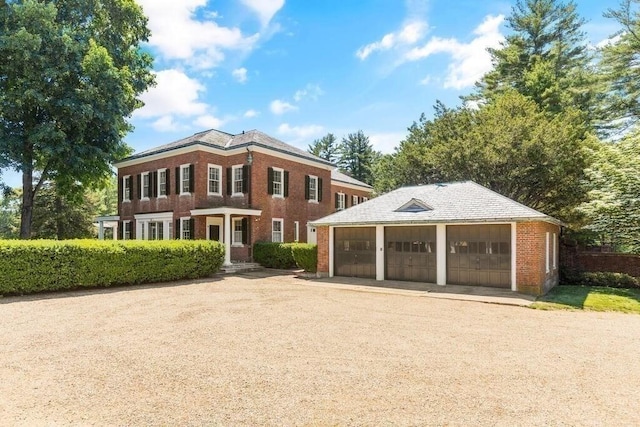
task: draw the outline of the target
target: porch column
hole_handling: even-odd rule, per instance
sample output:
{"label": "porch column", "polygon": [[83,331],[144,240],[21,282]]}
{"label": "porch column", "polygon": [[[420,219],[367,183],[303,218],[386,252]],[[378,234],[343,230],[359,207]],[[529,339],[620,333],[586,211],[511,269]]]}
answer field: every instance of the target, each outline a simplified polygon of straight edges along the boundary
{"label": "porch column", "polygon": [[447,278],[446,273],[447,245],[446,224],[436,224],[436,250],[437,268],[437,272],[436,281],[437,285],[446,285],[446,280]]}
{"label": "porch column", "polygon": [[224,265],[227,266],[231,265],[231,218],[229,213],[224,213],[224,236],[225,254]]}
{"label": "porch column", "polygon": [[99,224],[99,228],[98,239],[100,240],[104,240],[104,221],[101,220],[97,223]]}
{"label": "porch column", "polygon": [[376,280],[380,281],[384,280],[385,265],[384,248],[384,225],[376,225],[376,254],[375,258],[376,262]]}
{"label": "porch column", "polygon": [[116,221],[113,228],[112,227],[113,233],[112,239],[114,240],[117,240],[118,235],[119,223],[120,222]]}

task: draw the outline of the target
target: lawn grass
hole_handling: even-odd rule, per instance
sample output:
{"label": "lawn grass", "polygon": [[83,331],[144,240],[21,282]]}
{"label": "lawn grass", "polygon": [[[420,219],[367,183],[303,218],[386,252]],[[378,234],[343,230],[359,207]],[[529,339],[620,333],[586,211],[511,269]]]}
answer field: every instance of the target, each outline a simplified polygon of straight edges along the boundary
{"label": "lawn grass", "polygon": [[601,311],[612,311],[628,313],[640,314],[640,289],[627,289],[600,287],[578,286],[557,286],[546,295],[538,299],[531,307],[536,309],[549,310],[578,310]]}

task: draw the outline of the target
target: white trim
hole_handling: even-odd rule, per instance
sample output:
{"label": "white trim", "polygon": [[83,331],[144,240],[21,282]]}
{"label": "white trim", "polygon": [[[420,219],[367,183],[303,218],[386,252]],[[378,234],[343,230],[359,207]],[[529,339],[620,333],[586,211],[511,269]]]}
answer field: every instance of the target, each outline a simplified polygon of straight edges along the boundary
{"label": "white trim", "polygon": [[[238,148],[227,149],[212,147],[200,144],[195,144],[190,146],[169,150],[164,152],[138,158],[122,161],[115,164],[116,169],[119,169],[157,160],[165,159],[184,154],[200,151],[226,157],[234,156],[240,154],[246,154],[248,148],[253,154],[258,153],[265,154],[282,159],[288,160],[326,170],[331,171],[336,168],[334,165],[321,163],[302,157],[293,155],[280,151],[252,144],[244,145]],[[353,187],[362,189],[362,187]],[[344,184],[345,186],[350,184]]]}
{"label": "white trim", "polygon": [[[141,188],[141,201],[148,201],[150,198],[152,193],[151,190],[151,186],[150,173],[151,172],[147,171],[146,172],[142,172],[140,175],[141,183],[140,182]],[[147,194],[145,197],[145,176],[147,180]]]}
{"label": "white trim", "polygon": [[189,230],[190,234],[188,239],[184,239],[184,221],[188,221],[192,218],[190,217],[180,217],[180,227],[179,240],[193,240],[194,235],[193,237],[192,233],[194,233],[194,230]]}
{"label": "white trim", "polygon": [[329,248],[329,277],[333,277],[334,275],[334,227],[330,226],[329,229],[329,236],[328,240]]}
{"label": "white trim", "polygon": [[261,210],[252,209],[248,209],[228,207],[220,207],[218,208],[212,208],[194,209],[190,211],[191,216],[212,215],[219,215],[228,214],[232,215],[255,216],[261,216]]}
{"label": "white trim", "polygon": [[513,222],[511,224],[511,291],[517,291],[517,223]]}
{"label": "white trim", "polygon": [[231,166],[231,171],[232,177],[231,181],[232,185],[231,194],[232,197],[239,197],[237,196],[243,197],[245,193],[235,191],[236,183],[237,182],[235,174],[236,174],[236,170],[241,169],[239,170],[243,171],[243,164],[237,164],[239,165],[235,165]]}
{"label": "white trim", "polygon": [[[167,178],[166,171],[167,173],[167,168],[161,168],[156,171],[157,173],[157,197],[160,198],[166,198],[167,196],[166,192],[167,186]],[[161,179],[160,181],[161,172],[165,172],[165,192],[163,195],[160,190]]]}
{"label": "white trim", "polygon": [[360,186],[354,184],[346,183],[342,181],[331,179],[331,186],[334,187],[340,187],[346,189],[350,189],[354,190],[367,192],[371,193],[373,192],[373,188],[372,187],[368,187]]}
{"label": "white trim", "polygon": [[135,238],[135,236],[130,235],[128,239],[127,239],[126,235],[127,229],[127,225],[132,223],[132,221],[130,220],[125,220],[123,221],[122,222],[122,240],[131,240]]}
{"label": "white trim", "polygon": [[241,236],[239,243],[236,239],[235,232],[236,232],[235,227],[237,222],[241,223],[240,224],[241,230],[242,228],[242,222],[243,218],[241,217],[233,217],[235,218],[231,218],[231,246],[238,247],[242,247],[243,245],[242,238]]}
{"label": "white trim", "polygon": [[[272,218],[271,231],[271,242],[284,243],[284,219],[282,218]],[[274,237],[274,233],[275,233],[279,232],[274,230],[274,224],[276,224],[277,223],[281,224],[280,225],[280,240],[275,240]]]}
{"label": "white trim", "polygon": [[294,242],[299,242],[299,221],[294,221]]}
{"label": "white trim", "polygon": [[[185,167],[190,168],[192,164],[186,163],[188,164],[183,164],[179,166],[179,183],[180,187],[176,193],[180,195],[189,195],[192,193],[188,192],[184,192],[183,190],[184,186],[184,170],[183,170]],[[190,188],[192,184],[189,179],[189,186]]]}
{"label": "white trim", "polygon": [[[271,167],[273,174],[272,189],[272,197],[275,198],[284,198],[284,185],[285,187],[284,180],[284,169],[276,167]],[[280,181],[277,182],[280,184],[280,192],[276,193],[275,189],[276,189],[275,185],[276,183],[275,176],[276,172],[279,172],[280,176]]]}
{"label": "white trim", "polygon": [[447,284],[447,258],[446,254],[447,250],[447,224],[436,224],[436,284],[443,286]]}
{"label": "white trim", "polygon": [[101,216],[95,217],[94,222],[98,222],[103,221],[103,222],[112,221],[118,221],[120,220],[120,216],[118,215],[113,215],[109,216]]}
{"label": "white trim", "polygon": [[382,225],[376,225],[376,257],[375,255],[376,262],[376,280],[381,281],[385,279],[385,244],[384,246],[385,227]]}
{"label": "white trim", "polygon": [[546,273],[550,273],[550,264],[549,260],[550,252],[550,233],[546,231],[546,235],[545,244],[546,242],[545,249],[545,261]]}
{"label": "white trim", "polygon": [[354,206],[355,206],[359,204],[359,196],[355,195],[350,196],[352,197],[351,205]]}
{"label": "white trim", "polygon": [[132,186],[129,187],[129,197],[125,199],[126,181],[132,176],[130,175],[126,175],[122,177],[122,202],[130,202],[131,200]]}
{"label": "white trim", "polygon": [[[308,175],[309,177],[309,198],[308,202],[311,203],[319,203],[318,201],[319,189],[319,180],[318,176],[312,175]],[[313,194],[314,198],[312,200],[311,195],[311,191],[310,184],[313,179],[315,182],[315,188]]]}
{"label": "white trim", "polygon": [[[345,210],[346,208],[346,197],[345,193],[341,192],[337,192],[336,194],[338,195],[338,207],[336,207],[337,212],[338,211]],[[339,206],[342,205],[342,207]]]}
{"label": "white trim", "polygon": [[134,217],[137,220],[155,221],[159,221],[172,220],[173,218],[173,214],[172,210],[167,212],[146,213],[142,214],[135,214]]}
{"label": "white trim", "polygon": [[[222,166],[214,164],[208,163],[207,172],[207,195],[212,196],[222,196],[222,185],[223,187],[222,178]],[[210,173],[211,169],[218,169],[218,192],[214,192],[210,191],[210,182],[211,184]]]}

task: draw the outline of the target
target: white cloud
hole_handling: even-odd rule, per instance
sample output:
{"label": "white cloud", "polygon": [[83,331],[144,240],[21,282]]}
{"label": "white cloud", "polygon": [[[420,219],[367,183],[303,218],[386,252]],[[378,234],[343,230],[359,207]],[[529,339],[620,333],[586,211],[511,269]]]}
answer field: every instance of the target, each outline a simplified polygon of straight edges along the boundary
{"label": "white cloud", "polygon": [[422,80],[419,81],[420,85],[427,85],[432,82],[432,77],[430,75],[426,75]]}
{"label": "white cloud", "polygon": [[369,139],[375,150],[381,151],[382,153],[387,154],[392,153],[396,147],[400,144],[400,142],[406,138],[407,134],[406,132],[397,132],[393,133],[381,133],[373,134],[369,135]]}
{"label": "white cloud", "polygon": [[240,83],[245,83],[247,80],[247,69],[243,67],[239,68],[232,71],[232,75],[234,79]]}
{"label": "white cloud", "polygon": [[298,109],[298,107],[287,102],[277,99],[270,103],[270,111],[274,114],[281,115],[287,112],[294,111]]}
{"label": "white cloud", "polygon": [[208,108],[207,104],[202,102],[198,99],[201,92],[205,92],[205,87],[197,80],[189,77],[181,71],[173,69],[169,69],[160,71],[156,73],[156,85],[140,96],[145,106],[135,112],[135,116],[146,118],[177,115],[182,116],[191,116],[204,114]]}
{"label": "white cloud", "polygon": [[249,109],[242,115],[246,118],[252,118],[258,116],[260,113],[258,111],[251,109]]}
{"label": "white cloud", "polygon": [[425,34],[428,28],[426,22],[419,20],[415,20],[406,23],[398,31],[386,34],[378,41],[365,45],[357,50],[356,55],[359,59],[364,60],[373,53],[377,51],[383,51],[393,49],[402,46],[408,46],[413,45],[419,41]]}
{"label": "white cloud", "polygon": [[283,0],[241,0],[243,4],[257,14],[260,19],[262,25],[265,27],[267,26],[273,17],[284,5],[285,1]]}
{"label": "white cloud", "polygon": [[198,117],[193,123],[199,127],[209,129],[219,129],[225,122],[225,120],[221,119],[210,114],[206,114]]}
{"label": "white cloud", "polygon": [[600,49],[602,49],[608,46],[613,45],[619,42],[622,36],[622,34],[617,34],[617,35],[602,40],[595,45],[595,48]]}
{"label": "white cloud", "polygon": [[324,92],[319,85],[315,84],[307,84],[304,89],[299,89],[301,90],[296,91],[293,97],[296,102],[300,102],[303,99],[308,98],[314,100],[314,101],[318,99],[318,97],[324,94]]}
{"label": "white cloud", "polygon": [[448,74],[444,82],[444,87],[459,89],[471,86],[492,68],[491,57],[486,48],[498,48],[504,37],[499,29],[504,19],[503,15],[494,16],[490,15],[472,32],[477,36],[468,43],[463,43],[453,38],[446,39],[433,36],[424,46],[413,48],[404,55],[404,60],[409,61],[421,60],[437,53],[445,53],[451,55],[452,61],[448,68]]}
{"label": "white cloud", "polygon": [[176,131],[180,129],[180,124],[176,123],[173,117],[169,115],[165,116],[159,117],[159,119],[152,123],[152,128],[157,131],[162,132],[171,132]]}
{"label": "white cloud", "polygon": [[319,135],[323,133],[324,129],[322,126],[313,124],[309,125],[299,126],[291,126],[287,123],[282,123],[278,128],[278,133],[284,135],[293,137],[297,139],[304,139]]}
{"label": "white cloud", "polygon": [[158,49],[160,55],[166,59],[186,61],[190,66],[199,69],[206,69],[216,67],[225,57],[224,50],[250,50],[256,43],[260,35],[244,36],[239,28],[232,28],[220,26],[214,21],[217,17],[217,13],[208,13],[201,17],[196,13],[199,9],[207,5],[208,0],[137,0],[144,10],[149,19],[149,27],[152,33],[148,44]]}

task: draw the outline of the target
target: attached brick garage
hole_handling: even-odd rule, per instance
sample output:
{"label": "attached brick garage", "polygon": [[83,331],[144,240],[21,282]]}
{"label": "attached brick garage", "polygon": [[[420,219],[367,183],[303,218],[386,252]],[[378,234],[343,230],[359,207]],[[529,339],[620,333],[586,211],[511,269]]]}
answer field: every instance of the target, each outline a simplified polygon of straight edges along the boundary
{"label": "attached brick garage", "polygon": [[561,222],[472,182],[463,182],[402,188],[312,222],[318,231],[318,271],[320,275],[368,277],[378,280],[402,280],[442,285],[453,284],[502,287],[515,291],[537,295],[545,294],[558,283],[558,244]]}

